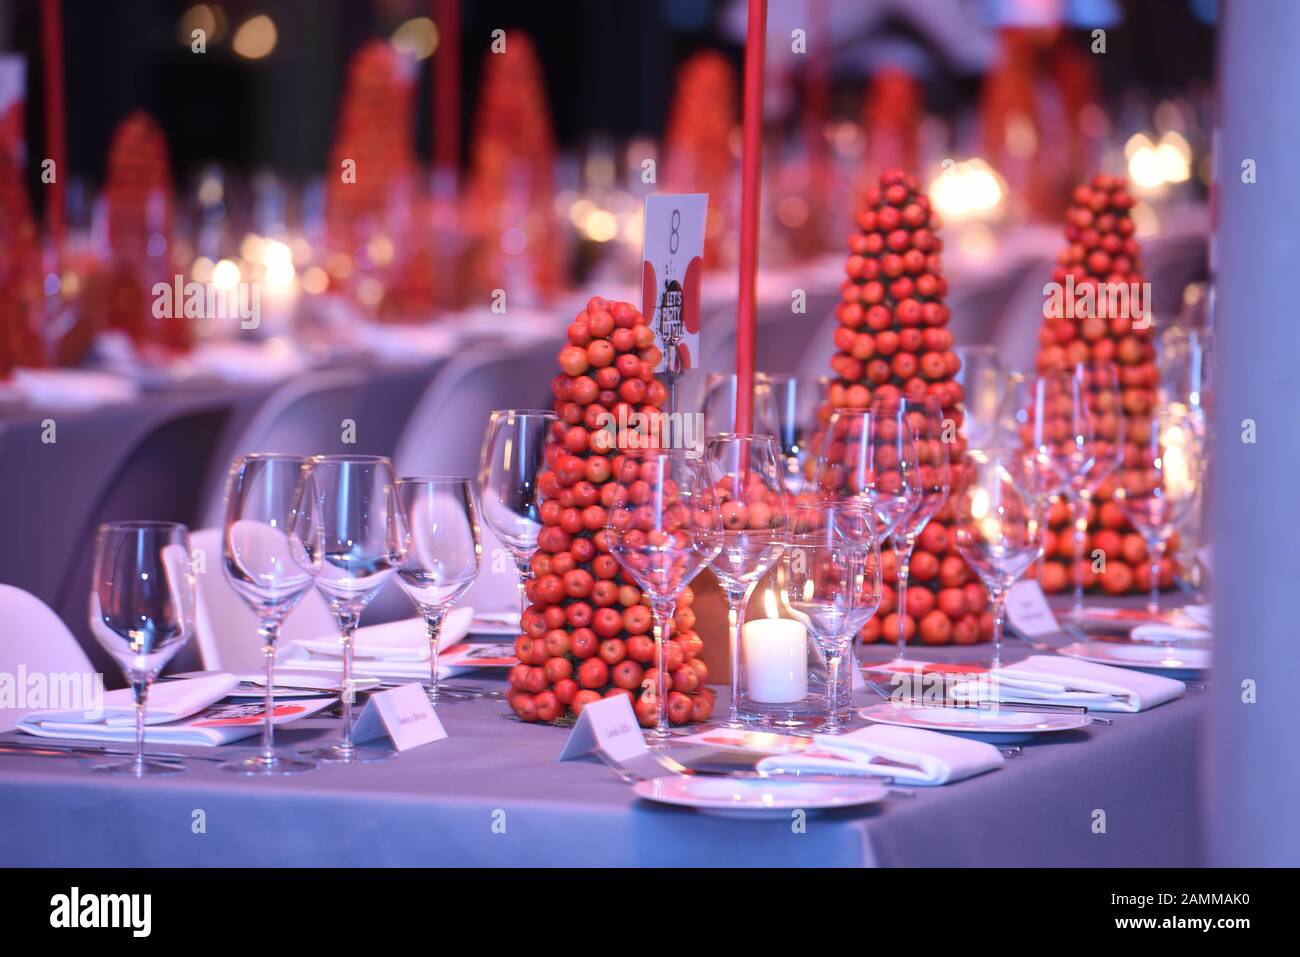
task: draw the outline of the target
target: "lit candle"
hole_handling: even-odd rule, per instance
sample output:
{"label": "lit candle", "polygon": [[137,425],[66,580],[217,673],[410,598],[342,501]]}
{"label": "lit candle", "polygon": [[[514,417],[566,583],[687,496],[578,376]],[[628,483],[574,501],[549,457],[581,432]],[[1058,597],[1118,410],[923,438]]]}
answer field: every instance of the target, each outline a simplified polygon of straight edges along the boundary
{"label": "lit candle", "polygon": [[807,633],[804,624],[791,619],[770,618],[750,621],[744,625],[742,634],[747,697],[751,700],[760,703],[789,703],[801,701],[807,696]]}

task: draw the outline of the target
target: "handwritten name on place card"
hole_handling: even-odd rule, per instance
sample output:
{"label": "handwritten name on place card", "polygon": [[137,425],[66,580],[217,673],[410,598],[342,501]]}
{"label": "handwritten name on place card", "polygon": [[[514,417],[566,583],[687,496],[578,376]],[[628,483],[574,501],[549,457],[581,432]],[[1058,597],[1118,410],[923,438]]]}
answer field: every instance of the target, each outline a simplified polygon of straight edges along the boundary
{"label": "handwritten name on place card", "polygon": [[412,683],[371,695],[353,727],[353,741],[362,742],[387,736],[398,752],[446,738],[447,734],[420,684]]}

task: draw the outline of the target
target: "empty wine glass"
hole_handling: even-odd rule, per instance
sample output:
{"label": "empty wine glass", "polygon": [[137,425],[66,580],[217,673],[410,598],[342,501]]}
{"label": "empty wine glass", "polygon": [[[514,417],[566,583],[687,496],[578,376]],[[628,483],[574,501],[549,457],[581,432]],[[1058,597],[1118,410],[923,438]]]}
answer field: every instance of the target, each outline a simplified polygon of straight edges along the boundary
{"label": "empty wine glass", "polygon": [[645,682],[642,695],[652,694],[657,708],[656,726],[646,734],[654,747],[663,746],[671,736],[667,715],[668,676],[665,661],[665,646],[678,599],[693,577],[714,558],[721,546],[718,511],[715,497],[703,463],[683,449],[631,449],[620,456],[614,477],[618,487],[607,515],[606,542],[610,552],[650,601],[654,625],[657,680]]}
{"label": "empty wine glass", "polygon": [[783,462],[786,489],[793,496],[798,495],[808,483],[809,463],[816,460],[815,440],[819,425],[817,417],[818,408],[826,403],[830,381],[829,377],[805,378],[788,374],[756,373],[756,391],[763,390],[770,392],[776,417],[776,436]]}
{"label": "empty wine glass", "polygon": [[1043,553],[1044,524],[1039,491],[1024,484],[1043,480],[1044,469],[1024,464],[1026,459],[1036,457],[1036,452],[1015,448],[991,450],[969,450],[963,458],[955,478],[956,545],[959,553],[982,579],[993,601],[993,669],[1001,666],[1000,652],[1005,616],[1006,592]]}
{"label": "empty wine glass", "polygon": [[538,513],[537,479],[546,464],[546,447],[557,419],[556,413],[544,410],[511,410],[495,410],[490,416],[481,452],[478,480],[482,521],[510,552],[517,568],[521,622],[527,607],[525,587],[531,576],[530,558],[535,549],[541,523]]}
{"label": "empty wine glass", "polygon": [[[1040,453],[1034,461],[1050,468],[1041,478],[1050,495],[1070,496],[1074,484],[1092,468],[1093,445],[1090,414],[1082,380],[1070,372],[1052,372],[1037,376],[1017,374],[1012,376],[1005,404],[1005,431],[1018,439],[1021,447]],[[999,446],[1005,436],[999,435]]]}
{"label": "empty wine glass", "polygon": [[[727,433],[737,432],[736,412],[738,388],[738,377],[734,374],[711,372],[707,376],[702,408],[704,436]],[[752,392],[752,434],[779,435],[778,415],[769,381],[756,375]]]}
{"label": "empty wine glass", "polygon": [[746,604],[752,589],[778,558],[788,537],[788,498],[776,439],[770,435],[722,434],[708,438],[705,456],[721,523],[720,548],[710,564],[727,597],[731,635],[730,656],[732,677],[730,715],[724,726],[734,728],[746,727],[740,713],[740,652]]}
{"label": "empty wine glass", "polygon": [[272,775],[300,773],[317,767],[314,763],[278,754],[274,746],[274,667],[277,641],[284,621],[312,586],[313,578],[301,561],[302,542],[296,539],[297,510],[302,498],[306,458],[276,454],[253,454],[237,458],[232,465],[227,485],[226,516],[223,540],[223,571],[234,590],[257,616],[265,661],[265,709],[262,748],[258,755],[221,765],[224,770],[247,774]]}
{"label": "empty wine glass", "polygon": [[314,759],[340,763],[358,763],[391,757],[395,752],[377,747],[357,749],[352,741],[354,688],[353,683],[354,637],[362,611],[394,573],[400,558],[399,525],[395,500],[393,467],[386,457],[355,455],[315,456],[309,460],[296,526],[303,547],[300,558],[331,610],[339,627],[342,652],[341,700],[344,724],[340,743],[304,754]]}
{"label": "empty wine glass", "polygon": [[428,699],[436,705],[443,696],[463,697],[467,695],[439,688],[438,662],[440,629],[447,612],[467,591],[479,573],[481,558],[481,547],[470,479],[445,476],[425,477],[404,477],[397,480],[396,495],[400,526],[400,563],[397,570],[397,581],[414,603],[425,621],[430,650],[430,681],[426,691]]}
{"label": "empty wine glass", "polygon": [[892,529],[892,542],[897,563],[897,584],[898,662],[906,659],[907,595],[911,557],[916,541],[928,523],[947,503],[950,486],[949,449],[943,438],[944,422],[942,404],[933,396],[880,400],[872,405],[880,441],[891,444],[891,457],[896,456],[901,463],[907,463],[909,442],[914,445],[918,467],[907,476],[907,484],[916,491],[917,503]]}
{"label": "empty wine glass", "polygon": [[875,520],[868,508],[852,500],[826,500],[794,506],[791,539],[782,556],[785,607],[809,630],[828,662],[827,718],[817,731],[835,735],[846,730],[837,705],[841,663],[853,640],[878,609],[882,591],[880,551],[874,531]]}
{"label": "empty wine glass", "polygon": [[916,444],[910,432],[879,421],[875,412],[845,408],[832,411],[814,472],[814,487],[820,496],[852,498],[869,507],[876,518],[875,538],[884,542],[921,502],[921,494],[917,485],[918,467]]}
{"label": "empty wine glass", "polygon": [[1146,541],[1151,565],[1151,588],[1148,608],[1153,613],[1159,612],[1160,567],[1168,542],[1178,524],[1186,518],[1196,502],[1201,470],[1201,446],[1194,423],[1188,415],[1172,410],[1161,410],[1154,417],[1138,445],[1137,461],[1126,464],[1116,488],[1115,499],[1129,520]]}
{"label": "empty wine glass", "polygon": [[139,777],[180,773],[186,769],[177,764],[146,759],[144,750],[146,706],[151,686],[162,668],[190,639],[194,631],[195,593],[188,528],[183,525],[164,522],[118,522],[101,525],[98,531],[89,604],[89,623],[92,634],[121,667],[131,687],[136,708],[134,757],[129,761],[95,766],[94,771]]}
{"label": "empty wine glass", "polygon": [[962,390],[963,432],[971,447],[988,447],[994,440],[1008,385],[1008,377],[1000,361],[997,348],[991,345],[960,346],[953,350],[961,361],[954,379]]}
{"label": "empty wine glass", "polygon": [[1085,555],[1090,504],[1097,489],[1123,460],[1126,421],[1122,404],[1122,395],[1119,371],[1113,363],[1102,361],[1090,361],[1073,366],[1073,374],[1082,395],[1088,445],[1085,466],[1070,476],[1068,495],[1074,532],[1074,595],[1072,617],[1080,620],[1083,616],[1083,596],[1085,581]]}

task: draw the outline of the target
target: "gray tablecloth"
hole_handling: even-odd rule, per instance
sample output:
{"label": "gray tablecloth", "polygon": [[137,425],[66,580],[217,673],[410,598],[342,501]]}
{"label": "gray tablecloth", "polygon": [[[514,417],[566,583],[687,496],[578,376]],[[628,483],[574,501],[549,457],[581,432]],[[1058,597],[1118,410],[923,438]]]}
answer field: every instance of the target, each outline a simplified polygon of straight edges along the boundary
{"label": "gray tablecloth", "polygon": [[[232,775],[207,762],[191,761],[189,774],[146,781],[92,775],[79,760],[0,756],[0,865],[158,866],[305,865],[631,866],[1114,865],[1190,866],[1198,862],[1195,758],[1202,701],[1191,692],[1183,699],[1082,732],[1042,736],[1000,770],[941,788],[915,789],[915,797],[891,797],[875,808],[808,816],[805,833],[796,833],[789,820],[743,821],[642,802],[603,765],[592,760],[556,763],[568,731],[515,721],[502,701],[458,702],[438,709],[450,737],[383,762],[359,766],[330,766],[296,777],[265,780]],[[337,721],[312,719],[279,735],[286,748],[326,740],[337,733]],[[979,660],[988,654],[981,649],[918,649],[917,657]],[[1105,833],[1093,830],[1098,811],[1105,811]],[[884,647],[862,656],[887,658]]]}

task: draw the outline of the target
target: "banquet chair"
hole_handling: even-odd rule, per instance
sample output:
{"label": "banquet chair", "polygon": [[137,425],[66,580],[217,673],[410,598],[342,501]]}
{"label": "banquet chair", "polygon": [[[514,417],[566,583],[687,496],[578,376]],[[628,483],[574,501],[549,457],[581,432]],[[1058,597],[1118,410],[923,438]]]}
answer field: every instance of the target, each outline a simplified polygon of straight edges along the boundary
{"label": "banquet chair", "polygon": [[[275,452],[300,455],[353,453],[362,454],[388,454],[388,450],[371,453],[371,431],[379,431],[382,411],[365,412],[364,396],[367,378],[364,372],[357,370],[326,370],[312,373],[285,383],[267,398],[240,434],[226,443],[215,458],[204,485],[204,505],[200,518],[201,527],[220,526],[224,520],[225,487],[230,464],[236,456],[253,452]],[[344,442],[346,421],[355,422],[355,442]]]}
{"label": "banquet chair", "polygon": [[[16,681],[15,690],[21,697],[13,707],[0,708],[0,732],[11,730],[24,713],[39,708],[73,708],[91,704],[89,697],[95,694],[94,668],[73,634],[55,612],[34,595],[10,585],[0,584],[0,616],[5,626],[0,632],[0,673],[10,676]],[[42,676],[46,689],[44,700],[31,701],[31,676]],[[62,700],[65,695],[78,697],[78,701]]]}
{"label": "banquet chair", "polygon": [[[260,674],[264,669],[264,659],[258,632],[258,618],[230,584],[223,568],[223,529],[208,528],[192,533],[191,544],[196,556],[201,556],[202,564],[195,572],[197,603],[195,638],[203,670],[226,671],[238,674]],[[300,638],[319,638],[336,634],[337,626],[324,598],[312,587],[285,620],[281,635],[281,642]]]}

